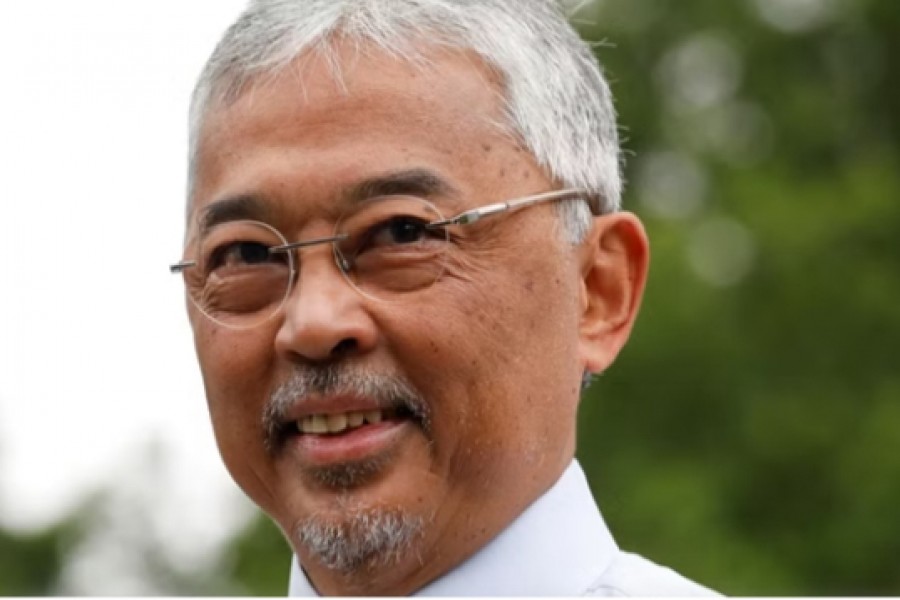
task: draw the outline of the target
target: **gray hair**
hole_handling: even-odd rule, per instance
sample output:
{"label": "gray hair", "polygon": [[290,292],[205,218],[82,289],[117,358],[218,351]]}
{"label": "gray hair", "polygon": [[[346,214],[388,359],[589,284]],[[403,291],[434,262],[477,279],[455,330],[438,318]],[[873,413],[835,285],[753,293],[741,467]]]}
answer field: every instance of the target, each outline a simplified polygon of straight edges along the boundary
{"label": "gray hair", "polygon": [[315,515],[300,522],[293,532],[294,539],[307,550],[313,558],[326,568],[348,576],[358,571],[389,567],[398,562],[412,551],[416,541],[420,540],[425,530],[425,519],[399,510],[381,509],[359,510],[347,508],[343,517],[339,522],[329,521]]}
{"label": "gray hair", "polygon": [[[337,36],[356,42],[366,42],[391,55],[412,61],[423,57],[413,44],[471,50],[501,77],[506,125],[552,179],[564,186],[585,189],[602,197],[604,213],[619,209],[622,185],[618,134],[611,92],[592,49],[576,34],[556,0],[254,0],[226,32],[204,68],[193,94],[190,115],[190,148],[189,201],[192,194],[200,132],[205,114],[214,106],[235,100],[257,77],[275,75],[310,48],[329,53],[329,42]],[[579,242],[590,228],[591,216],[585,202],[559,204],[567,239]],[[340,77],[338,61],[332,59],[335,77]]]}

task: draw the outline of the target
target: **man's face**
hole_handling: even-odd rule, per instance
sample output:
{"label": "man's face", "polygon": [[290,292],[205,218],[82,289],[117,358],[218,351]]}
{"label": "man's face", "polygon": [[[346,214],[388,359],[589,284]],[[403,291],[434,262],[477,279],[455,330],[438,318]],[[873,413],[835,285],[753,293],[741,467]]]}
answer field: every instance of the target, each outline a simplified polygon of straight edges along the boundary
{"label": "man's face", "polygon": [[[580,268],[548,204],[451,231],[447,265],[441,277],[430,287],[414,290],[389,303],[359,295],[343,278],[327,244],[299,250],[299,274],[286,304],[276,317],[248,331],[225,328],[189,307],[212,420],[221,455],[236,482],[282,527],[319,592],[405,594],[444,573],[487,542],[553,483],[573,455],[575,415],[584,360],[579,356]],[[431,54],[431,64],[417,68],[379,54],[356,54],[344,52],[341,82],[336,82],[322,59],[307,55],[276,80],[257,84],[231,105],[212,110],[203,128],[192,212],[195,217],[228,198],[251,197],[265,220],[291,241],[328,236],[361,182],[427,173],[443,182],[427,198],[447,216],[481,205],[550,190],[554,187],[531,157],[497,127],[504,122],[498,84],[473,56],[460,53]],[[337,420],[394,403],[396,407],[359,427],[332,434],[300,433],[295,423],[319,414]],[[392,546],[377,537],[404,537],[404,544]],[[341,553],[357,553],[342,562]]]}

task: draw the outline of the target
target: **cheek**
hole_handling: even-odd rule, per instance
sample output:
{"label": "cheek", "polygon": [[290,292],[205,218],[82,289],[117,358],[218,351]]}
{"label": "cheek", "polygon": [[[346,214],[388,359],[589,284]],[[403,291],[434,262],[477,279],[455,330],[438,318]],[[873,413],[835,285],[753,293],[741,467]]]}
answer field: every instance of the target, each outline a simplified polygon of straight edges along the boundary
{"label": "cheek", "polygon": [[464,261],[451,261],[439,283],[429,290],[427,296],[417,299],[415,310],[404,311],[405,337],[391,336],[397,343],[397,352],[407,353],[406,364],[416,365],[418,378],[430,395],[441,400],[435,404],[436,417],[447,425],[436,428],[435,436],[446,435],[448,444],[466,445],[455,450],[466,455],[499,453],[534,445],[538,432],[546,432],[551,415],[558,416],[559,412],[548,399],[562,397],[560,384],[570,378],[566,396],[577,396],[574,333],[578,326],[573,310],[575,302],[566,300],[573,293],[557,269],[537,260],[481,260],[477,256]]}
{"label": "cheek", "polygon": [[233,471],[236,463],[247,459],[249,453],[256,453],[257,447],[262,448],[261,412],[269,391],[273,346],[271,339],[262,333],[234,332],[226,330],[210,328],[205,330],[195,330],[195,343],[204,383],[211,420],[219,449],[229,469]]}
{"label": "cheek", "polygon": [[[490,248],[448,262],[446,272],[440,283],[441,314],[432,316],[432,322],[453,325],[463,324],[459,335],[476,347],[478,358],[488,361],[493,358],[503,361],[512,370],[520,373],[526,369],[524,364],[532,360],[543,365],[546,361],[567,360],[575,348],[574,342],[578,329],[578,298],[577,273],[566,254],[555,253],[551,256],[540,256],[528,252],[510,253],[508,249]],[[428,306],[438,306],[436,301]]]}
{"label": "cheek", "polygon": [[255,396],[240,393],[254,390],[265,383],[271,369],[274,349],[274,334],[261,326],[259,331],[233,331],[218,327],[209,327],[195,330],[195,345],[208,396],[218,398],[224,395],[248,399]]}

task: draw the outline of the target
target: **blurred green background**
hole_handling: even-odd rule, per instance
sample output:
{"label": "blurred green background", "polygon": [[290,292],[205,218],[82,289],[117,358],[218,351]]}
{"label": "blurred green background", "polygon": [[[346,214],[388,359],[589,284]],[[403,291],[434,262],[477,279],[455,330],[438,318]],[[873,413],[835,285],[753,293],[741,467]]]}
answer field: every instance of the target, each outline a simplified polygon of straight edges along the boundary
{"label": "blurred green background", "polygon": [[[578,454],[619,544],[729,595],[900,595],[900,301],[900,91],[896,78],[900,47],[900,2],[893,0],[605,0],[583,5],[572,19],[587,39],[593,40],[614,89],[627,153],[627,207],[644,218],[653,243],[653,265],[646,300],[632,340],[615,366],[594,384],[583,403]],[[54,528],[29,534],[0,531],[0,595],[59,594],[59,576],[109,524],[110,511],[132,514],[133,530],[116,532],[155,593],[284,595],[289,553],[277,530],[263,517],[254,518],[224,547],[200,559],[184,560],[149,529],[150,505],[102,490]]]}

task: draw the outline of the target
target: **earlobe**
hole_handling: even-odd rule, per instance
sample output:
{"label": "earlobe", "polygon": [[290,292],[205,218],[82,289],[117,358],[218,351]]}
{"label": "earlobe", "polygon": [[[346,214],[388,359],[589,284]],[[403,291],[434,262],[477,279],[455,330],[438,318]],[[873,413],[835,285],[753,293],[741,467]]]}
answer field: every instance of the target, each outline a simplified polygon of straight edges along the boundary
{"label": "earlobe", "polygon": [[580,351],[585,370],[594,373],[602,372],[611,364],[627,340],[641,303],[649,264],[649,244],[642,224],[635,215],[625,211],[596,217],[591,232],[581,248],[582,298],[582,312],[580,328]]}

